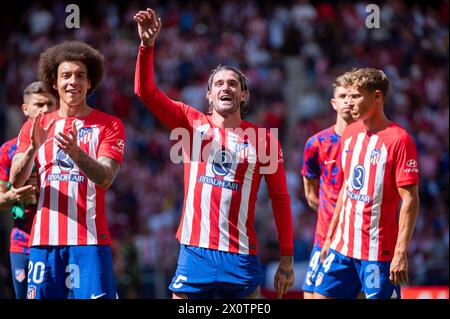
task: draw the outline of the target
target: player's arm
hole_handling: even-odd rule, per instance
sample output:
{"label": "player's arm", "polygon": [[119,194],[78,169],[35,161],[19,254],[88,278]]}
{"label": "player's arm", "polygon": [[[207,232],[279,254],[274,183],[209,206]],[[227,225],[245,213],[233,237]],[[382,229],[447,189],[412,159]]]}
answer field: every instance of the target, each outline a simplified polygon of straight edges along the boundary
{"label": "player's arm", "polygon": [[188,108],[182,103],[173,101],[162,92],[157,86],[155,81],[153,60],[154,56],[154,47],[155,41],[161,29],[161,19],[156,17],[155,11],[148,9],[145,11],[140,11],[133,17],[138,26],[138,33],[141,40],[136,65],[134,86],[135,94],[143,101],[145,106],[163,123],[170,128],[183,127],[185,118],[184,112]]}
{"label": "player's arm", "polygon": [[418,185],[408,185],[406,186],[397,187],[402,201],[399,216],[399,227],[396,245],[395,247],[393,259],[390,268],[390,279],[392,283],[397,285],[407,283],[408,281],[408,267],[407,256],[408,248],[415,226],[419,208],[419,204]]}
{"label": "player's arm", "polygon": [[[271,161],[275,161],[276,166],[275,171],[264,175],[267,184],[269,196],[270,197],[276,226],[278,235],[280,250],[280,261],[274,279],[274,286],[277,291],[277,297],[281,298],[294,283],[295,279],[294,275],[293,252],[293,227],[290,197],[287,188],[285,169],[284,168],[281,147],[277,140],[277,146],[274,153],[270,147],[270,151],[265,153],[268,154]],[[271,135],[268,133],[267,138],[272,139]]]}
{"label": "player's arm", "polygon": [[304,176],[303,177],[305,196],[307,200],[308,204],[312,209],[316,211],[318,210],[319,200],[319,179],[317,178],[308,178]]}
{"label": "player's arm", "polygon": [[337,200],[334,212],[327,233],[326,238],[323,244],[320,255],[320,262],[323,262],[328,252],[331,242],[332,239],[337,227],[340,215],[342,209],[343,197],[344,185],[341,189],[339,194]]}
{"label": "player's arm", "polygon": [[19,148],[14,156],[12,161],[9,181],[13,187],[17,189],[23,186],[27,181],[30,178],[38,150],[42,144],[46,141],[49,130],[54,123],[54,119],[50,120],[45,128],[42,125],[42,113],[31,121],[27,121],[22,128],[19,137]]}

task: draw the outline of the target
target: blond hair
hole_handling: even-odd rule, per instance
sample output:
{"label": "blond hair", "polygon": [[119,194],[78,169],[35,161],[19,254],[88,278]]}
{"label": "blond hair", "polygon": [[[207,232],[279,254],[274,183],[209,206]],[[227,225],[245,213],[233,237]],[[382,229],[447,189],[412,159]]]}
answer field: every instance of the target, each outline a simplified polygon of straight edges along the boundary
{"label": "blond hair", "polygon": [[368,90],[370,92],[374,92],[377,90],[381,91],[384,100],[387,95],[389,90],[390,82],[385,73],[381,70],[376,69],[372,68],[360,68],[358,69],[352,69],[350,77],[351,85],[360,88]]}

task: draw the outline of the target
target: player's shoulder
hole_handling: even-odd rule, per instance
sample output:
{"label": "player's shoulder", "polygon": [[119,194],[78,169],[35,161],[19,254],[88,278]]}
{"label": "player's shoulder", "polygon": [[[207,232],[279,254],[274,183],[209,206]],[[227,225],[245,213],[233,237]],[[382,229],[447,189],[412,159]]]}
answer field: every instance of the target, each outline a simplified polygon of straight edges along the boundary
{"label": "player's shoulder", "polygon": [[389,140],[393,142],[407,142],[412,141],[412,138],[405,128],[404,128],[397,123],[395,122],[391,122],[385,130],[383,130],[383,137],[385,140]]}
{"label": "player's shoulder", "polygon": [[362,121],[356,121],[346,126],[343,132],[343,135],[347,135],[346,136],[361,132],[362,131],[364,130],[364,126]]}
{"label": "player's shoulder", "polygon": [[17,145],[18,137],[15,137],[7,141],[0,145],[0,150],[5,150],[7,151],[12,148],[16,146]]}
{"label": "player's shoulder", "polygon": [[330,126],[317,132],[312,135],[307,139],[308,143],[313,143],[314,141],[321,142],[328,141],[332,141],[336,139],[336,138],[339,139],[339,135],[336,134],[334,127],[334,125]]}
{"label": "player's shoulder", "polygon": [[119,123],[123,124],[121,119],[116,116],[99,110],[94,108],[90,116],[90,120],[97,123],[98,124]]}

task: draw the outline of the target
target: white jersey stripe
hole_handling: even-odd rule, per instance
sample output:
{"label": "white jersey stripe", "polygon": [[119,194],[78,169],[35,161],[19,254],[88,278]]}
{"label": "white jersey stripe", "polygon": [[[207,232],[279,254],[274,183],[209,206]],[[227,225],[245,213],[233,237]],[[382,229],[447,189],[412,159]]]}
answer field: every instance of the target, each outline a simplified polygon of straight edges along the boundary
{"label": "white jersey stripe", "polygon": [[[242,194],[241,201],[239,209],[238,218],[239,242],[239,253],[249,254],[249,236],[247,232],[247,228],[246,224],[248,219],[248,214],[249,198],[250,198],[252,182],[256,164],[255,165],[255,161],[248,161],[248,166],[245,174],[244,181],[242,187]],[[248,157],[255,156],[256,152],[253,146],[250,143],[249,146]]]}
{"label": "white jersey stripe", "polygon": [[381,148],[381,154],[380,159],[377,166],[374,189],[373,202],[372,210],[371,215],[370,234],[369,255],[369,260],[378,260],[379,236],[379,225],[381,212],[381,208],[383,196],[385,170],[387,161],[387,147],[383,144]]}
{"label": "white jersey stripe", "polygon": [[190,240],[194,214],[194,206],[193,206],[195,194],[195,188],[197,181],[198,168],[201,158],[202,132],[206,132],[210,126],[209,124],[206,124],[193,129],[193,141],[192,146],[190,170],[188,191],[186,201],[186,207],[184,215],[181,237],[181,243],[185,244],[189,244]]}
{"label": "white jersey stripe", "polygon": [[[348,253],[349,243],[350,240],[349,235],[350,220],[351,208],[352,204],[350,199],[348,201],[345,213],[345,224],[343,237],[344,243],[341,253],[345,255],[349,254]],[[350,171],[353,175],[354,168],[358,165],[358,162],[365,134],[366,133],[359,133],[353,150],[352,160],[350,166]],[[349,190],[353,191],[352,183],[351,182],[347,185]],[[350,181],[354,177],[350,176]]]}
{"label": "white jersey stripe", "polygon": [[[39,169],[38,173],[40,177],[40,189],[44,189],[46,181],[45,176],[45,144],[42,144],[38,151],[38,155]],[[35,216],[33,237],[31,241],[31,245],[39,245],[40,241],[41,221],[42,217],[40,210],[39,212],[38,210]],[[39,194],[38,207],[43,207],[44,199],[44,192],[40,192]]]}
{"label": "white jersey stripe", "polygon": [[[210,231],[210,209],[211,207],[210,202],[212,190],[213,186],[209,184],[205,183],[202,184],[201,205],[201,222],[199,244],[200,247],[209,247]],[[220,136],[214,135],[214,139],[211,142],[211,146],[210,151],[208,155],[205,171],[205,176],[214,176],[212,168],[212,164],[214,159],[214,155],[217,151],[217,147],[221,148],[220,147]],[[206,156],[206,154],[203,155]]]}
{"label": "white jersey stripe", "polygon": [[[89,245],[98,244],[97,238],[96,215],[96,197],[97,199],[96,184],[88,179],[86,205],[86,216],[87,238],[87,244]],[[89,144],[89,156],[97,161],[97,152],[99,141],[99,129],[93,126],[92,132],[92,136],[91,140]],[[77,142],[80,143],[80,141]]]}
{"label": "white jersey stripe", "polygon": [[[353,258],[360,259],[361,257],[362,235],[363,213],[365,205],[365,201],[357,201],[355,206],[354,237],[354,241]],[[379,139],[377,135],[371,135],[368,145],[366,149],[366,153],[364,157],[364,169],[366,173],[364,179],[364,183],[362,188],[359,193],[363,195],[367,195],[371,196],[371,194],[368,194],[368,189],[371,166],[370,158],[372,150],[374,149],[378,140]]]}
{"label": "white jersey stripe", "polygon": [[[50,191],[49,217],[49,227],[48,231],[49,245],[59,245],[59,193],[60,181],[56,180],[50,182],[50,187],[45,189]],[[57,135],[61,132],[63,132],[66,120],[62,120],[56,121],[54,128],[54,135]],[[51,170],[51,174],[61,174],[61,170],[59,165],[53,165]],[[57,154],[60,149],[53,143],[53,158],[57,159]]]}
{"label": "white jersey stripe", "polygon": [[[232,196],[232,189],[223,188],[222,190],[220,203],[219,224],[219,243],[218,250],[229,251],[229,213],[231,204]],[[238,137],[227,130],[225,134],[226,141],[225,145],[227,151],[234,154],[234,152]],[[234,182],[235,178],[235,174],[238,166],[238,162],[232,155],[232,164],[228,174],[224,176],[224,180]]]}

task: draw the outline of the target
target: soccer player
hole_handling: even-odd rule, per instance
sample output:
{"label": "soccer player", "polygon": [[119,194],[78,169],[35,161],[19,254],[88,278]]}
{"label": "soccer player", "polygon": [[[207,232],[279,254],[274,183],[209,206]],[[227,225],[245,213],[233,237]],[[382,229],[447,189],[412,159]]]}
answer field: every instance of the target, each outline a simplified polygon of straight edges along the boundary
{"label": "soccer player", "polygon": [[[322,262],[315,283],[315,298],[355,298],[359,291],[364,291],[366,299],[400,298],[400,285],[408,281],[407,249],[414,229],[419,207],[417,150],[413,140],[403,128],[388,119],[385,115],[383,107],[389,88],[389,81],[383,71],[370,68],[354,69],[350,74],[349,97],[348,104],[355,122],[346,128],[342,136],[342,165],[344,173],[344,182],[321,254]],[[401,205],[397,215],[400,199]]]}
{"label": "soccer player", "polygon": [[337,113],[335,124],[330,127],[319,132],[308,139],[304,150],[302,172],[305,192],[305,196],[310,207],[317,212],[317,218],[314,245],[310,257],[308,267],[302,288],[304,292],[304,299],[312,299],[314,291],[314,280],[316,272],[320,263],[320,253],[322,245],[325,240],[329,225],[332,218],[338,196],[342,185],[343,177],[342,168],[340,162],[340,144],[341,136],[345,127],[354,121],[353,120],[348,103],[348,97],[346,85],[346,78],[349,75],[346,73],[336,78],[333,83],[333,97],[331,100],[332,107]]}
{"label": "soccer player", "polygon": [[[28,259],[29,249],[28,244],[31,227],[36,211],[36,195],[37,187],[36,172],[32,173],[30,178],[24,186],[17,189],[11,188],[8,182],[12,159],[16,151],[17,145],[17,136],[3,144],[0,148],[0,211],[8,211],[13,214],[14,224],[10,236],[10,258],[13,283],[15,295],[17,299],[25,299],[27,288]],[[22,111],[27,118],[32,119],[41,113],[45,114],[56,110],[57,106],[56,98],[52,94],[48,92],[45,86],[41,81],[30,83],[23,92],[23,98]]]}
{"label": "soccer player", "polygon": [[28,178],[34,165],[38,174],[38,183],[40,190],[37,211],[31,230],[27,298],[50,298],[54,299],[67,298],[115,298],[116,294],[109,234],[106,220],[105,203],[105,192],[112,184],[122,162],[124,153],[125,133],[123,124],[120,120],[87,105],[86,98],[98,87],[103,75],[103,56],[96,50],[87,44],[76,41],[67,41],[49,48],[41,54],[39,64],[40,77],[49,91],[58,96],[60,106],[59,110],[45,115],[40,114],[35,118],[26,122],[20,131],[17,151],[13,159],[10,177],[11,184],[16,188],[21,187]]}
{"label": "soccer player", "polygon": [[[170,100],[155,84],[153,66],[153,54],[155,40],[161,28],[161,20],[157,19],[154,10],[148,9],[136,14],[134,18],[138,25],[138,31],[141,41],[137,60],[135,80],[135,91],[152,113],[167,126],[172,129],[179,128],[181,133],[187,132],[187,139],[182,140],[185,157],[184,166],[184,206],[180,224],[176,236],[181,245],[177,270],[169,286],[174,298],[258,298],[262,274],[257,252],[257,240],[254,227],[255,205],[258,188],[262,177],[266,180],[273,207],[280,245],[280,262],[274,278],[274,283],[279,299],[294,283],[293,262],[293,232],[290,200],[287,189],[281,149],[276,139],[265,129],[259,129],[254,125],[242,119],[241,113],[249,97],[247,80],[239,69],[227,66],[220,66],[213,70],[209,78],[206,97],[211,107],[207,115],[181,102]],[[276,145],[269,155],[270,161],[264,162],[260,156],[270,146]],[[274,170],[264,170],[272,165],[274,159]]]}

